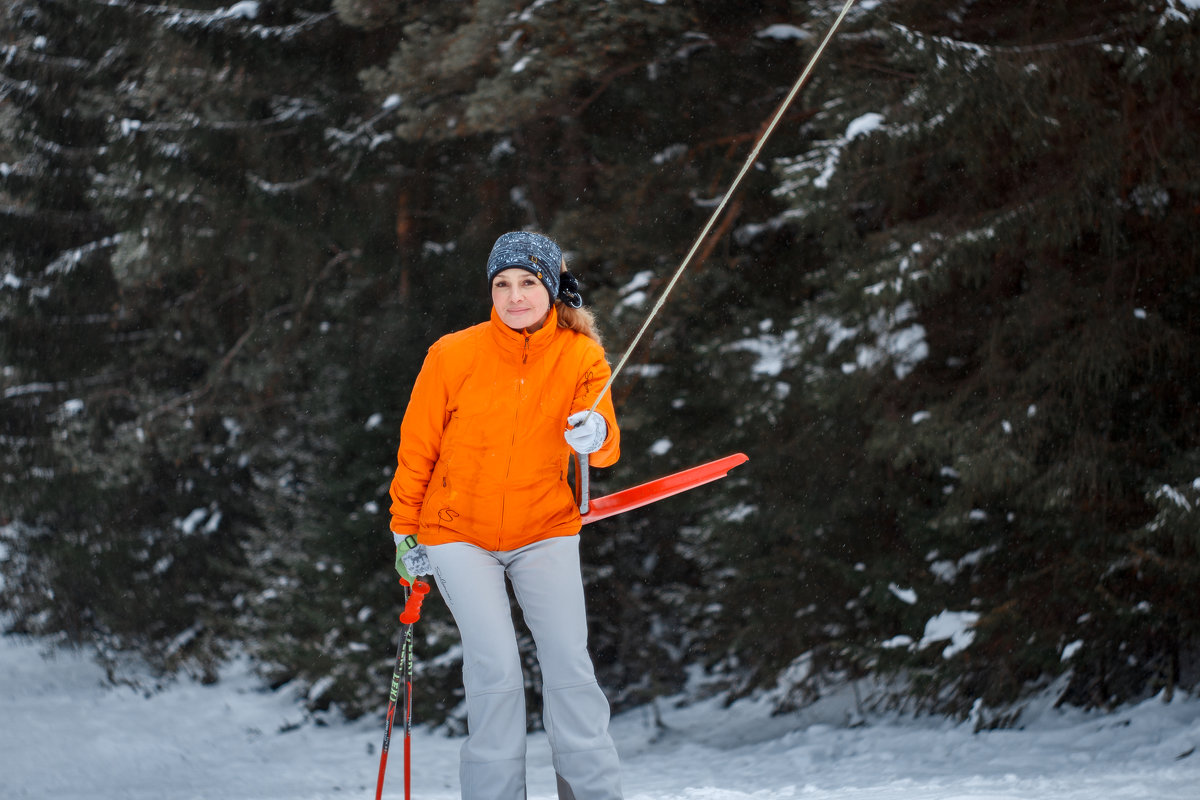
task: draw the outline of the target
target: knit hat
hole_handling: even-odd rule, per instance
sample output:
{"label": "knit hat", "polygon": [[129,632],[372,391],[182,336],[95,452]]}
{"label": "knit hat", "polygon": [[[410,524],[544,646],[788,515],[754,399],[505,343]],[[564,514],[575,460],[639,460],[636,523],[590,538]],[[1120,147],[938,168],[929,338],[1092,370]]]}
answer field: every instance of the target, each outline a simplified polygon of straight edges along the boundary
{"label": "knit hat", "polygon": [[563,258],[561,249],[554,241],[542,235],[525,231],[517,231],[504,234],[498,238],[493,247],[487,263],[487,278],[490,283],[497,273],[509,268],[520,268],[535,274],[548,291],[552,301],[558,299],[575,308],[582,307],[582,298],[579,293],[577,279],[568,272],[561,272]]}

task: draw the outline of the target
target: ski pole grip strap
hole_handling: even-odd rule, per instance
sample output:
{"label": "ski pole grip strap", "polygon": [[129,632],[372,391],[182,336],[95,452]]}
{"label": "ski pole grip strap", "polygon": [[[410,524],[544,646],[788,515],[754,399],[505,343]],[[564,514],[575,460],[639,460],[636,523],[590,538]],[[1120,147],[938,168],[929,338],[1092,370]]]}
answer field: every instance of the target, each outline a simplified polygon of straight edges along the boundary
{"label": "ski pole grip strap", "polygon": [[419,580],[415,580],[412,585],[412,591],[398,620],[403,624],[410,625],[419,620],[421,606],[426,595],[430,589],[429,583]]}

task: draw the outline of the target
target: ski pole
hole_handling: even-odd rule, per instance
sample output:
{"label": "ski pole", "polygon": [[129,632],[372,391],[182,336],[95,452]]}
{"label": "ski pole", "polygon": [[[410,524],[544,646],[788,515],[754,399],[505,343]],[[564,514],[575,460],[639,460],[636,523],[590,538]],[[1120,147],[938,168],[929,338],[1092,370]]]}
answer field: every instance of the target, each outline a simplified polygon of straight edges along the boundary
{"label": "ski pole", "polygon": [[405,792],[406,800],[410,797],[411,756],[409,743],[411,720],[412,631],[413,625],[419,618],[421,605],[430,588],[427,583],[417,580],[412,585],[412,594],[409,593],[409,583],[401,577],[400,582],[404,588],[405,605],[399,621],[404,625],[398,644],[394,670],[389,692],[389,704],[387,709],[385,735],[381,751],[381,759],[377,781],[376,800],[381,800],[395,711],[399,698],[402,673],[405,680],[405,704],[404,718],[405,740]]}
{"label": "ski pole", "polygon": [[405,682],[404,739],[404,784],[406,800],[411,800],[411,736],[412,702],[413,652],[413,627],[420,617],[420,610],[425,596],[430,588],[427,583],[417,580],[413,586],[413,594],[406,601],[405,607],[399,619],[406,626],[405,643],[406,652],[405,663]]}

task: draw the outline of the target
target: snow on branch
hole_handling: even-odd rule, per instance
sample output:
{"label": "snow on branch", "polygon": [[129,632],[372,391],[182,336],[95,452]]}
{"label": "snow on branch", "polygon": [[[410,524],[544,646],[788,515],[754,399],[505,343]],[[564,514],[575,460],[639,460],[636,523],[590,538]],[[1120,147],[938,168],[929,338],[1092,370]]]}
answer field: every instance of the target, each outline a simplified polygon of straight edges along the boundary
{"label": "snow on branch", "polygon": [[34,169],[30,169],[26,159],[15,163],[0,162],[0,180],[8,179],[10,176],[23,177],[32,177],[37,174]]}
{"label": "snow on branch", "polygon": [[255,0],[245,0],[212,11],[180,9],[166,6],[129,2],[125,0],[91,0],[98,5],[126,10],[160,19],[163,27],[168,29],[190,31],[200,30],[230,34],[252,39],[288,41],[336,16],[334,10],[318,13],[296,12],[305,16],[301,21],[285,25],[272,26],[252,23],[260,15],[260,3]]}
{"label": "snow on branch", "polygon": [[29,395],[40,394],[45,394],[65,391],[69,388],[69,384],[64,381],[58,382],[39,382],[4,388],[3,399],[7,400],[12,398]]}
{"label": "snow on branch", "polygon": [[30,48],[13,44],[11,45],[0,45],[0,61],[6,66],[13,62],[32,63],[53,68],[60,68],[68,70],[93,70],[94,65],[83,59],[59,56],[51,56],[38,51],[38,47]]}
{"label": "snow on branch", "polygon": [[[1152,495],[1155,500],[1166,498],[1171,504],[1188,512],[1193,511],[1193,506],[1182,492],[1168,484],[1164,484]],[[1200,478],[1193,486],[1193,489],[1200,485]]]}
{"label": "snow on branch", "polygon": [[1189,482],[1182,482],[1176,485],[1163,483],[1145,494],[1146,498],[1152,506],[1157,507],[1157,512],[1153,518],[1145,524],[1144,529],[1149,533],[1172,529],[1173,525],[1180,529],[1194,531],[1197,512],[1200,508],[1200,476]]}
{"label": "snow on branch", "polygon": [[[949,268],[955,261],[970,260],[962,258],[964,252],[972,252],[982,247],[989,248],[996,242],[1004,240],[1011,230],[1011,226],[1023,225],[1029,216],[1038,210],[1029,205],[1023,205],[1016,207],[1002,210],[982,221],[982,223],[950,235],[937,234],[926,242],[930,249],[939,251],[929,264],[928,272],[933,273]],[[989,263],[985,258],[981,263]]]}
{"label": "snow on branch", "polygon": [[381,105],[380,110],[350,130],[345,130],[332,126],[326,129],[324,138],[331,143],[330,150],[359,146],[369,151],[373,151],[380,146],[395,139],[394,133],[388,132],[380,133],[375,126],[396,112],[403,104],[400,95],[390,95]]}
{"label": "snow on branch", "polygon": [[290,124],[304,121],[325,114],[325,109],[314,105],[311,101],[301,98],[277,98],[272,104],[274,113],[270,116],[258,119],[236,120],[208,120],[192,112],[181,113],[177,120],[158,122],[126,118],[117,120],[113,124],[118,127],[122,136],[129,137],[142,132],[152,133],[192,131],[230,131],[249,130]]}
{"label": "snow on branch", "polygon": [[787,196],[809,186],[821,190],[827,189],[835,174],[845,148],[855,139],[866,136],[883,127],[884,116],[874,111],[857,117],[848,124],[843,135],[835,139],[816,141],[814,147],[800,157],[777,159],[781,174],[786,179],[772,192],[777,196]]}
{"label": "snow on branch", "polygon": [[[916,50],[920,51],[942,49],[959,55],[965,58],[965,69],[969,72],[981,66],[983,62],[992,59],[999,47],[953,39],[949,37],[924,33],[899,23],[892,23],[892,27]],[[939,54],[938,59],[938,68],[947,66],[945,61]]]}
{"label": "snow on branch", "polygon": [[42,153],[66,159],[81,158],[86,159],[106,155],[108,148],[103,145],[84,147],[64,145],[35,134],[29,136],[29,141]]}
{"label": "snow on branch", "polygon": [[300,190],[311,185],[316,181],[328,175],[328,170],[320,170],[296,181],[278,182],[270,181],[254,173],[247,173],[246,177],[248,182],[257,189],[265,194],[274,195],[279,195]]}
{"label": "snow on branch", "polygon": [[[935,49],[940,48],[948,52],[959,54],[967,58],[966,68],[969,72],[982,65],[983,61],[993,59],[998,56],[1012,54],[1026,54],[1059,50],[1068,48],[1092,46],[1111,46],[1109,38],[1125,32],[1124,28],[1107,31],[1104,35],[1098,34],[1067,40],[1028,45],[1006,45],[992,44],[986,45],[952,38],[945,36],[925,33],[899,23],[892,22],[892,27],[917,50]],[[945,62],[939,58],[939,66],[945,66]]]}
{"label": "snow on branch", "polygon": [[94,254],[116,246],[122,241],[124,235],[119,233],[62,252],[46,267],[43,274],[48,277],[57,274],[68,274],[85,259]]}
{"label": "snow on branch", "polygon": [[885,364],[890,364],[897,379],[902,380],[929,356],[929,347],[926,341],[926,330],[923,325],[911,321],[917,317],[916,306],[909,301],[904,301],[894,309],[878,309],[867,321],[868,332],[874,336],[873,341],[856,344],[854,361],[843,363],[842,370],[845,375],[860,369],[869,370]]}
{"label": "snow on branch", "polygon": [[34,99],[38,94],[38,86],[31,80],[17,81],[0,72],[0,100],[6,99],[10,94],[19,94],[30,100]]}
{"label": "snow on branch", "polygon": [[1193,16],[1200,16],[1200,0],[1170,0],[1164,8],[1162,17],[1163,21],[1172,20],[1188,23],[1191,21],[1189,15]]}
{"label": "snow on branch", "polygon": [[765,330],[755,337],[742,339],[722,346],[721,352],[742,351],[747,352],[757,357],[756,362],[750,367],[751,374],[756,377],[776,377],[799,361],[803,351],[799,338],[799,332],[793,329],[787,329],[776,335]]}

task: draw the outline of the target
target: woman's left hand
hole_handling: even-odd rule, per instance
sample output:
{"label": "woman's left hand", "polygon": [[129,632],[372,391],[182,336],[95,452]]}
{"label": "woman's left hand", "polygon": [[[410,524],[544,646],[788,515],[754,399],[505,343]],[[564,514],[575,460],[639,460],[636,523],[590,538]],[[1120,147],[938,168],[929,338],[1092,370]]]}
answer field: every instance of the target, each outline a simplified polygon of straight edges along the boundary
{"label": "woman's left hand", "polygon": [[607,423],[600,413],[585,411],[577,412],[568,417],[567,423],[572,426],[564,432],[564,437],[568,444],[577,452],[582,455],[589,454],[599,449],[607,437]]}
{"label": "woman's left hand", "polygon": [[395,533],[396,547],[395,568],[399,576],[411,584],[416,577],[432,574],[432,569],[425,546],[417,543],[415,536],[401,536]]}

